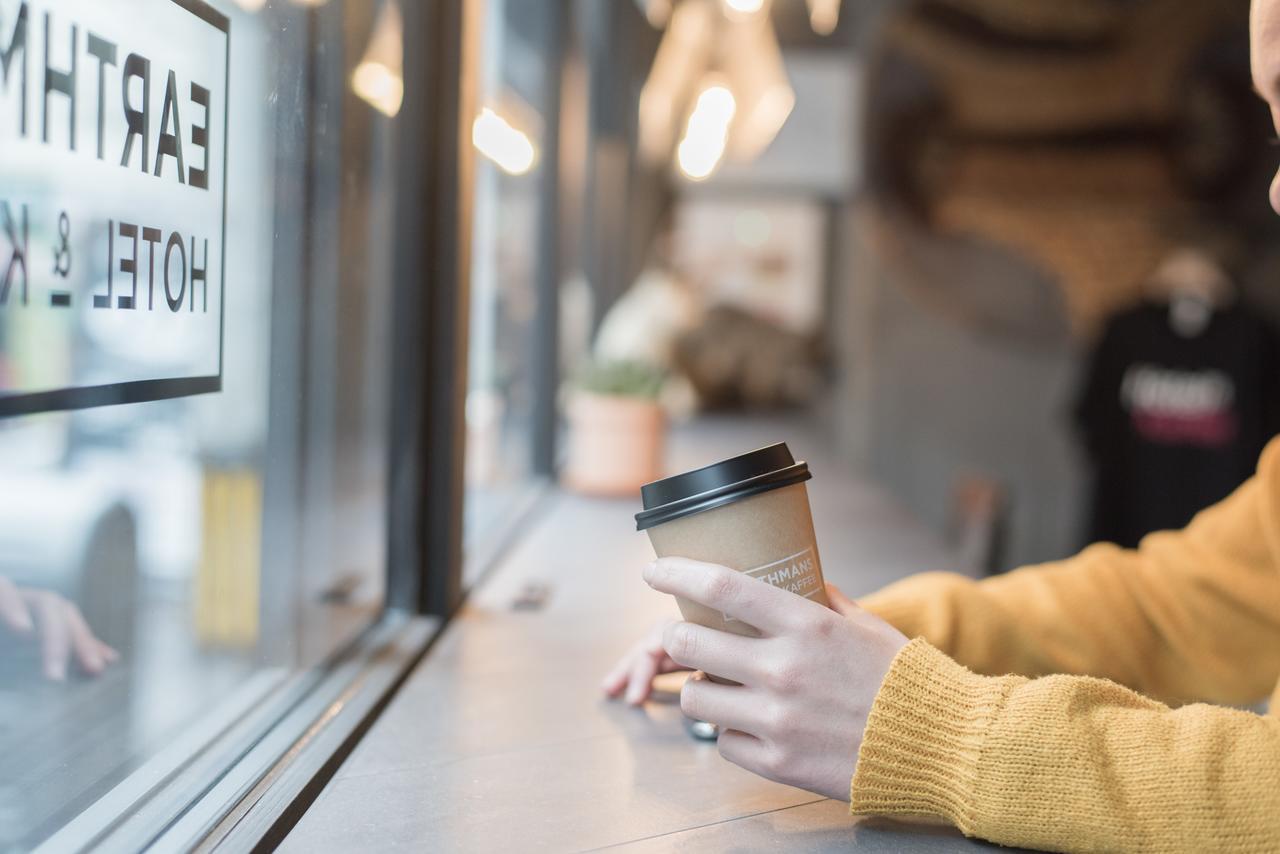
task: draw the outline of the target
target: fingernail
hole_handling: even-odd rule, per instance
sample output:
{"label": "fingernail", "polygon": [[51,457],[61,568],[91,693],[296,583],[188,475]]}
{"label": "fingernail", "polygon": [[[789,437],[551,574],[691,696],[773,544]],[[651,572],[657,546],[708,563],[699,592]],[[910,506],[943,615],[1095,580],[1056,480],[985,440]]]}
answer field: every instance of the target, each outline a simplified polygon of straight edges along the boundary
{"label": "fingernail", "polygon": [[655,575],[657,567],[656,561],[646,565],[642,573],[643,578],[647,583],[651,583]]}

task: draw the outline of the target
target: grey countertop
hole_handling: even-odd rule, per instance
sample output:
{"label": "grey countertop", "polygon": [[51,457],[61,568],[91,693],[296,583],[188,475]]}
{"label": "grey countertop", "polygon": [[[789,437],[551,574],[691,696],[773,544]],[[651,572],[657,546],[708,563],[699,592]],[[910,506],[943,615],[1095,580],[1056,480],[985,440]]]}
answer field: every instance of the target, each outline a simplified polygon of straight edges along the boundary
{"label": "grey countertop", "polygon": [[[676,615],[675,603],[645,587],[638,571],[653,556],[646,539],[633,530],[634,503],[553,493],[530,528],[484,582],[285,841],[285,851],[576,851],[615,847],[631,850],[945,851],[989,848],[948,830],[852,819],[846,805],[759,778],[721,759],[713,744],[696,742],[686,734],[677,705],[655,701],[638,710],[602,700],[597,683],[607,667],[657,618]],[[810,496],[827,579],[855,596],[915,570],[948,568],[944,545],[876,490],[840,473],[813,436],[787,422],[711,421],[676,432],[668,459],[673,471],[697,465],[781,438],[815,467]],[[512,610],[512,603],[529,583],[549,585],[547,601],[539,611]]]}

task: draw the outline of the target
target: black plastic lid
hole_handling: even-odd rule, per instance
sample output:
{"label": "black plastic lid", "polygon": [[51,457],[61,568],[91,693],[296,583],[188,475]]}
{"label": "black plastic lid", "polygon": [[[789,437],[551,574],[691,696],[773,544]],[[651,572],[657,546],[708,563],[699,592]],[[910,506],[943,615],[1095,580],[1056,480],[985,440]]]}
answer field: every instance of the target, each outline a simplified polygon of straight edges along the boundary
{"label": "black plastic lid", "polygon": [[760,493],[809,480],[811,475],[805,461],[796,462],[785,443],[778,443],[701,468],[645,485],[640,489],[644,510],[636,515],[637,530],[643,530],[680,518],[726,505]]}

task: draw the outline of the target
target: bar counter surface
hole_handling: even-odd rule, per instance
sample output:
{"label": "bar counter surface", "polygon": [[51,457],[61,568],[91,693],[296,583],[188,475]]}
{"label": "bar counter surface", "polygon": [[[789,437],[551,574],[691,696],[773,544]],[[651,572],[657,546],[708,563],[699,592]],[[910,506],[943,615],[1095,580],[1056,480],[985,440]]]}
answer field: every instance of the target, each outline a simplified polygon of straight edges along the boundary
{"label": "bar counter surface", "polygon": [[[641,710],[601,699],[598,682],[608,666],[658,618],[679,616],[673,601],[645,586],[639,571],[653,556],[646,537],[633,526],[638,500],[607,500],[551,492],[528,529],[498,563],[285,840],[283,851],[578,851],[615,848],[631,851],[837,851],[922,852],[995,849],[946,829],[851,818],[846,805],[756,777],[721,759],[713,743],[696,742],[687,733],[677,704],[650,702]],[[825,576],[850,594],[858,596],[914,571],[951,568],[944,544],[876,489],[847,476],[812,430],[792,421],[710,420],[675,431],[668,456],[669,471],[681,471],[782,439],[814,468],[809,489]],[[512,608],[531,584],[547,586],[545,605],[529,611]]]}

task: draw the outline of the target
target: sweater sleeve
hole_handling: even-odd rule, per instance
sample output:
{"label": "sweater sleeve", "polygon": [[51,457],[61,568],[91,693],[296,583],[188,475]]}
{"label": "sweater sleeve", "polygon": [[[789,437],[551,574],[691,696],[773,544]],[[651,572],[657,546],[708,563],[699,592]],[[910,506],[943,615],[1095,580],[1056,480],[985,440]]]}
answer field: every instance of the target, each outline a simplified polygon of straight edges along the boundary
{"label": "sweater sleeve", "polygon": [[910,637],[919,636],[968,667],[985,674],[1012,673],[1031,676],[1059,673],[1097,675],[1170,702],[1206,701],[1243,704],[1265,697],[1280,675],[1280,447],[1278,439],[1265,450],[1257,474],[1226,499],[1198,515],[1185,530],[1150,534],[1134,551],[1100,543],[1067,560],[1023,569],[982,581],[940,572],[911,577],[861,602]]}
{"label": "sweater sleeve", "polygon": [[965,833],[1006,845],[1055,850],[1198,851],[1278,851],[1280,845],[1280,720],[1219,707],[1192,705],[1173,710],[1108,681],[1080,676],[990,677],[972,673],[918,638],[899,652],[873,704],[850,790],[853,813],[948,820]]}

